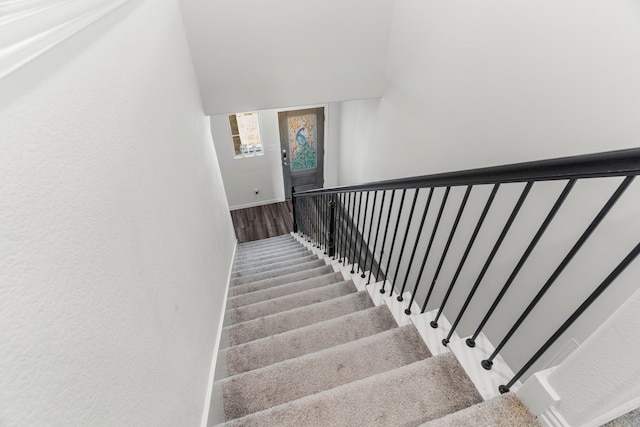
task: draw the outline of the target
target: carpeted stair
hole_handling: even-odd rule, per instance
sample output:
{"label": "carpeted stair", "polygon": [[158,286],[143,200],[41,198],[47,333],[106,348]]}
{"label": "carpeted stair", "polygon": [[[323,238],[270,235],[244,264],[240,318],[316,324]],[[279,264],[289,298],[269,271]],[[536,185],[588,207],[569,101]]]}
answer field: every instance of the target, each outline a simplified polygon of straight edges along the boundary
{"label": "carpeted stair", "polygon": [[451,353],[433,357],[413,325],[398,326],[386,305],[375,306],[367,290],[359,291],[353,282],[291,236],[287,235],[239,245],[231,281],[223,334],[227,347],[220,350],[218,362],[225,365],[216,377],[216,385],[223,397],[224,426],[497,426],[535,426],[539,425],[516,396],[509,394],[484,402],[472,383]]}

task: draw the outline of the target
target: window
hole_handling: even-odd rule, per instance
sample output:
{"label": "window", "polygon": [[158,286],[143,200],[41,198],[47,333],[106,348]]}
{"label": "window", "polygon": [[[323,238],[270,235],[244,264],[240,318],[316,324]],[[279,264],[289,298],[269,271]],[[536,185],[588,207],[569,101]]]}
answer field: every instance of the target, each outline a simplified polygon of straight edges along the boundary
{"label": "window", "polygon": [[260,134],[258,116],[257,112],[250,112],[248,113],[239,113],[229,115],[229,120],[231,132],[236,158],[263,154],[263,149]]}

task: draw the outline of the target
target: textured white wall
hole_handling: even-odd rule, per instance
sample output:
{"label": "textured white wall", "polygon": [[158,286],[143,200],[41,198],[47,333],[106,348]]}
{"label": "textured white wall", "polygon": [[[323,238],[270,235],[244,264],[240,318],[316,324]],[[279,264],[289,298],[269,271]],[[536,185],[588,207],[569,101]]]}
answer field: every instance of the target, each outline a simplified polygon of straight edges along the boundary
{"label": "textured white wall", "polygon": [[[340,185],[633,147],[637,146],[640,136],[636,113],[640,110],[640,10],[637,2],[629,0],[617,2],[563,0],[514,3],[506,0],[437,2],[414,0],[397,0],[394,12],[387,69],[387,91],[381,99],[341,102]],[[636,217],[640,211],[640,183],[635,182],[622,202],[616,207],[533,313],[536,320],[523,323],[521,339],[510,342],[501,354],[517,370],[564,320],[560,312],[571,312],[640,238]],[[485,332],[497,343],[559,263],[618,184],[603,181],[593,185],[579,184],[523,269],[504,301],[502,310],[487,325]],[[462,335],[471,333],[513,268],[560,191],[559,182],[535,186],[523,210],[483,282],[480,294],[457,331]],[[518,196],[521,186],[502,187],[444,313],[454,318]],[[490,189],[485,186],[474,189],[428,308],[439,307]],[[535,368],[543,367],[574,336],[579,343],[637,287],[628,277],[617,282],[598,304],[555,345]],[[421,284],[422,290],[430,284],[464,189],[453,190]],[[437,192],[425,232],[430,233],[442,192]],[[418,206],[424,206],[424,193]]]}
{"label": "textured white wall", "polygon": [[[616,408],[627,402],[635,400],[636,405],[640,396],[640,362],[638,358],[640,351],[640,291],[636,293],[590,337],[581,348],[549,374],[548,381],[551,386],[560,397],[560,401],[556,403],[555,408],[571,426],[592,426],[599,425],[625,413],[615,412]],[[605,414],[609,414],[609,418],[593,422]]]}
{"label": "textured white wall", "polygon": [[133,1],[0,82],[0,339],[0,426],[94,426],[113,425],[194,426],[201,422],[222,300],[235,240],[208,124],[204,115],[177,2]]}
{"label": "textured white wall", "polygon": [[[387,89],[377,110],[372,109],[369,101],[357,101],[342,114],[344,128],[362,123],[368,128],[350,131],[363,136],[346,141],[366,165],[349,182],[364,182],[376,179],[409,176],[632,147],[638,146],[640,135],[636,112],[640,111],[640,8],[637,1],[625,0],[613,3],[599,0],[574,0],[525,2],[456,0],[448,2],[397,0],[393,17],[387,69]],[[375,137],[369,138],[369,120],[377,121]]]}
{"label": "textured white wall", "polygon": [[266,2],[247,0],[225,0],[211,1],[181,0],[206,112],[210,115],[356,99],[383,95],[385,86],[384,69],[386,61],[393,0],[277,0]]}

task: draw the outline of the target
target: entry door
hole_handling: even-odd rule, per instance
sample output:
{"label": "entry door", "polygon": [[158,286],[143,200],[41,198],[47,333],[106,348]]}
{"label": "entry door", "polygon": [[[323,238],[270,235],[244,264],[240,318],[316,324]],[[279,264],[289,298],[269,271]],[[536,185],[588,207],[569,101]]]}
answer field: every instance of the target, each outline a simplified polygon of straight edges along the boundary
{"label": "entry door", "polygon": [[281,147],[281,154],[286,199],[291,198],[291,190],[293,186],[296,192],[311,190],[323,187],[324,180],[323,176],[324,156],[324,108],[309,109],[278,112]]}

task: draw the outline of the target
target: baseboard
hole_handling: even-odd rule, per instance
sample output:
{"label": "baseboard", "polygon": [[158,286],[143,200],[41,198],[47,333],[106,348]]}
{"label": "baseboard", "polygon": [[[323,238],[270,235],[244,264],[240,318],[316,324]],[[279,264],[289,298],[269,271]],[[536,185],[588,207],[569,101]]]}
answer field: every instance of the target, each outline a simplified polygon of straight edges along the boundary
{"label": "baseboard", "polygon": [[240,205],[230,206],[229,208],[231,211],[249,208],[266,205],[276,203],[280,203],[285,201],[285,199],[283,198],[276,198],[278,199],[274,199],[254,202]]}
{"label": "baseboard", "polygon": [[201,420],[201,427],[207,427],[209,417],[209,413],[211,405],[211,399],[219,396],[213,394],[213,388],[216,369],[216,364],[220,347],[220,343],[222,334],[229,289],[230,287],[231,275],[238,245],[237,239],[234,246],[233,255],[228,270],[228,275],[224,292],[222,310],[219,321],[218,329],[216,332],[215,341],[209,377],[206,390],[205,403]]}

